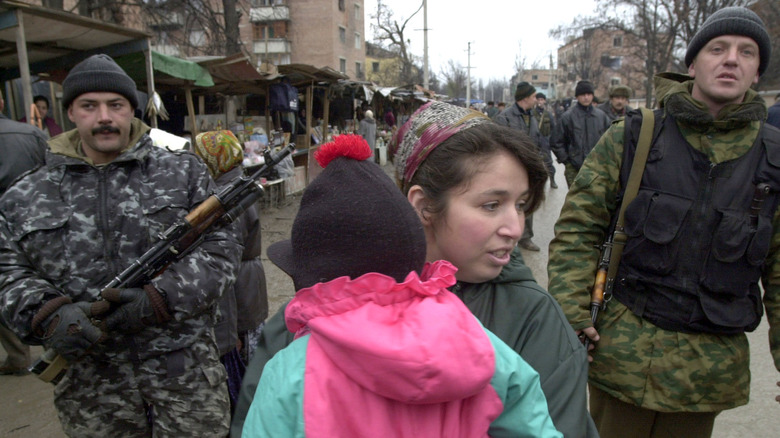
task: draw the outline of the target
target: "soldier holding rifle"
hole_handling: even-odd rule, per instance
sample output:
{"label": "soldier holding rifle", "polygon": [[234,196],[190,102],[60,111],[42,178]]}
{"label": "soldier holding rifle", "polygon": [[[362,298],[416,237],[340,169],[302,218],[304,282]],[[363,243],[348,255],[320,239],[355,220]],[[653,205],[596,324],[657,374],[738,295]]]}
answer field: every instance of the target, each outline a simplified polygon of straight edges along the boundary
{"label": "soldier holding rifle", "polygon": [[749,9],[729,6],[711,15],[688,45],[685,59],[689,75],[665,73],[656,77],[656,93],[661,109],[654,112],[654,133],[636,198],[626,206],[623,229],[626,239],[621,258],[612,286],[612,299],[600,311],[594,328],[591,318],[589,293],[600,261],[598,247],[607,237],[609,224],[619,210],[643,120],[637,112],[627,114],[626,120],[613,124],[590,153],[571,188],[555,228],[556,236],[550,246],[549,289],[560,303],[574,329],[583,332],[594,345],[589,373],[590,411],[603,438],[663,437],[667,436],[710,437],[718,412],[747,404],[750,386],[749,347],[745,332],[757,328],[765,307],[770,327],[769,335],[775,366],[780,370],[780,223],[777,207],[780,197],[780,131],[765,124],[766,108],[763,101],[751,87],[767,69],[771,50],[770,39],[762,20]]}
{"label": "soldier holding rifle", "polygon": [[[77,128],[52,140],[45,165],[21,179],[0,198],[0,302],[3,320],[28,344],[43,344],[68,360],[67,372],[55,389],[55,406],[66,435],[83,437],[204,436],[225,436],[228,430],[229,410],[225,370],[219,361],[212,329],[214,307],[223,291],[232,285],[242,249],[232,228],[219,228],[202,236],[202,241],[159,275],[136,287],[103,290],[103,286],[152,247],[160,234],[209,197],[215,187],[204,164],[196,156],[153,147],[148,126],[132,116],[138,104],[135,83],[108,55],[93,55],[73,68],[63,83],[63,103]],[[109,303],[110,312],[102,314]]]}

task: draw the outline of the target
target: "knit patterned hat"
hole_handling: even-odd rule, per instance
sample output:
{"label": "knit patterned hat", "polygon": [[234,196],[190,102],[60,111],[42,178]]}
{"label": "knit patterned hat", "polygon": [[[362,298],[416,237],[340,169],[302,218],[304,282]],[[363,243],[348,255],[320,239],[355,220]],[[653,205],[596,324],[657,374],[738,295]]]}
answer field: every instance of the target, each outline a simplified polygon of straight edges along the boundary
{"label": "knit patterned hat", "polygon": [[306,188],[301,199],[300,208],[292,226],[291,239],[272,244],[267,251],[269,259],[291,277],[297,290],[345,276],[354,279],[370,272],[378,272],[402,282],[410,272],[415,271],[420,274],[426,259],[426,243],[422,223],[409,202],[380,167],[369,159],[372,150],[360,135],[339,135],[332,142],[321,146],[315,154],[315,159],[325,169]]}
{"label": "knit patterned hat", "polygon": [[432,101],[420,107],[398,131],[392,140],[389,149],[394,158],[395,169],[398,186],[405,192],[409,184],[420,165],[435,148],[454,134],[480,124],[491,123],[490,119],[480,112],[439,101]]}
{"label": "knit patterned hat", "polygon": [[197,135],[194,143],[193,150],[206,164],[212,177],[216,180],[218,177],[227,172],[243,161],[243,149],[239,141],[231,131],[227,130],[203,132]]}
{"label": "knit patterned hat", "polygon": [[758,72],[761,76],[768,66],[771,53],[771,44],[769,35],[763,22],[759,16],[749,9],[742,7],[726,7],[717,11],[710,16],[691,40],[686,51],[685,60],[686,67],[689,67],[702,48],[713,38],[724,35],[736,35],[743,36],[753,39],[757,44],[759,48],[760,63]]}
{"label": "knit patterned hat", "polygon": [[590,81],[582,80],[577,83],[575,89],[575,97],[585,94],[595,94],[595,89],[593,85]]}
{"label": "knit patterned hat", "polygon": [[90,92],[114,92],[127,98],[134,109],[138,107],[138,101],[136,84],[112,58],[104,54],[96,54],[84,60],[72,68],[62,84],[63,88],[63,104],[65,108],[69,107],[73,100],[83,94]]}
{"label": "knit patterned hat", "polygon": [[515,101],[521,100],[527,97],[536,92],[536,90],[534,86],[527,82],[522,82],[517,85],[515,93]]}

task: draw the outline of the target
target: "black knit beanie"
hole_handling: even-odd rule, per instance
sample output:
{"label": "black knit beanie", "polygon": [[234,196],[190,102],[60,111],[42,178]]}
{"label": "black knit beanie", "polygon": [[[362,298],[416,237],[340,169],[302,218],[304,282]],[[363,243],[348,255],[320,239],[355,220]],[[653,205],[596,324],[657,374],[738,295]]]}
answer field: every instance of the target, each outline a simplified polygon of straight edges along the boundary
{"label": "black knit beanie", "polygon": [[134,109],[138,107],[138,101],[136,84],[112,58],[104,54],[96,54],[84,60],[72,68],[62,84],[63,90],[63,105],[67,109],[73,101],[82,94],[90,92],[114,92],[127,98]]}
{"label": "black knit beanie", "polygon": [[523,99],[527,97],[536,92],[536,90],[534,86],[527,82],[522,82],[517,85],[515,95],[515,100],[518,101]]}
{"label": "black knit beanie", "polygon": [[726,7],[717,11],[710,16],[691,40],[686,51],[685,60],[686,67],[689,67],[702,48],[713,38],[723,35],[737,35],[752,38],[757,44],[759,49],[760,63],[758,72],[761,76],[768,66],[771,53],[771,44],[769,35],[763,22],[758,15],[749,9],[742,7]]}
{"label": "black knit beanie", "polygon": [[580,95],[587,94],[595,94],[595,89],[592,83],[586,80],[582,80],[577,83],[575,89],[575,97]]}
{"label": "black knit beanie", "polygon": [[421,221],[409,202],[381,167],[368,159],[372,151],[360,135],[341,135],[319,148],[315,157],[324,170],[305,188],[298,213],[292,226],[291,239],[275,243],[268,248],[267,253],[270,260],[292,277],[296,291],[343,276],[354,279],[369,272],[379,272],[402,282],[411,271],[421,273],[426,257],[426,241]]}
{"label": "black knit beanie", "polygon": [[546,95],[544,93],[540,92],[536,94],[536,98],[539,99],[545,99],[546,101]]}

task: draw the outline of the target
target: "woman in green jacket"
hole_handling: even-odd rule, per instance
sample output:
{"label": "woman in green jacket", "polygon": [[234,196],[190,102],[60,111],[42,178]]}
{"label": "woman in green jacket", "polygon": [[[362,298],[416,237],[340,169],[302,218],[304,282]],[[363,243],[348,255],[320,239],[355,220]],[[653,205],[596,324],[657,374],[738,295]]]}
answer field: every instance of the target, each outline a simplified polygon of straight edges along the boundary
{"label": "woman in green jacket", "polygon": [[[555,300],[535,282],[516,245],[522,234],[525,214],[534,211],[543,200],[547,173],[541,158],[528,138],[508,128],[498,126],[480,113],[441,102],[432,102],[421,107],[398,132],[394,140],[396,173],[399,186],[420,216],[426,233],[427,261],[446,259],[458,268],[456,285],[453,290],[485,327],[516,351],[540,374],[541,383],[555,427],[567,437],[598,437],[597,433],[588,413],[586,400],[587,362],[586,353]],[[292,341],[292,334],[285,330],[283,309],[269,320],[245,377],[232,428],[233,436],[239,436],[246,410],[251,402],[264,364],[278,351]],[[525,185],[529,190],[518,190]]]}

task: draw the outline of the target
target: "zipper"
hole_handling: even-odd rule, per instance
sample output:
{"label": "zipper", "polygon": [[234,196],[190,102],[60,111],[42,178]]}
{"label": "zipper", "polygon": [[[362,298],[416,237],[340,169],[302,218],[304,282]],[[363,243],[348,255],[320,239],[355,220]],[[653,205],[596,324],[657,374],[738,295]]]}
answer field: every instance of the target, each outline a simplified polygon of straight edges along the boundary
{"label": "zipper", "polygon": [[100,225],[100,229],[104,244],[104,258],[112,276],[119,272],[116,263],[115,257],[113,257],[114,249],[113,240],[111,237],[108,210],[107,166],[101,168],[97,169],[98,173],[98,222]]}

